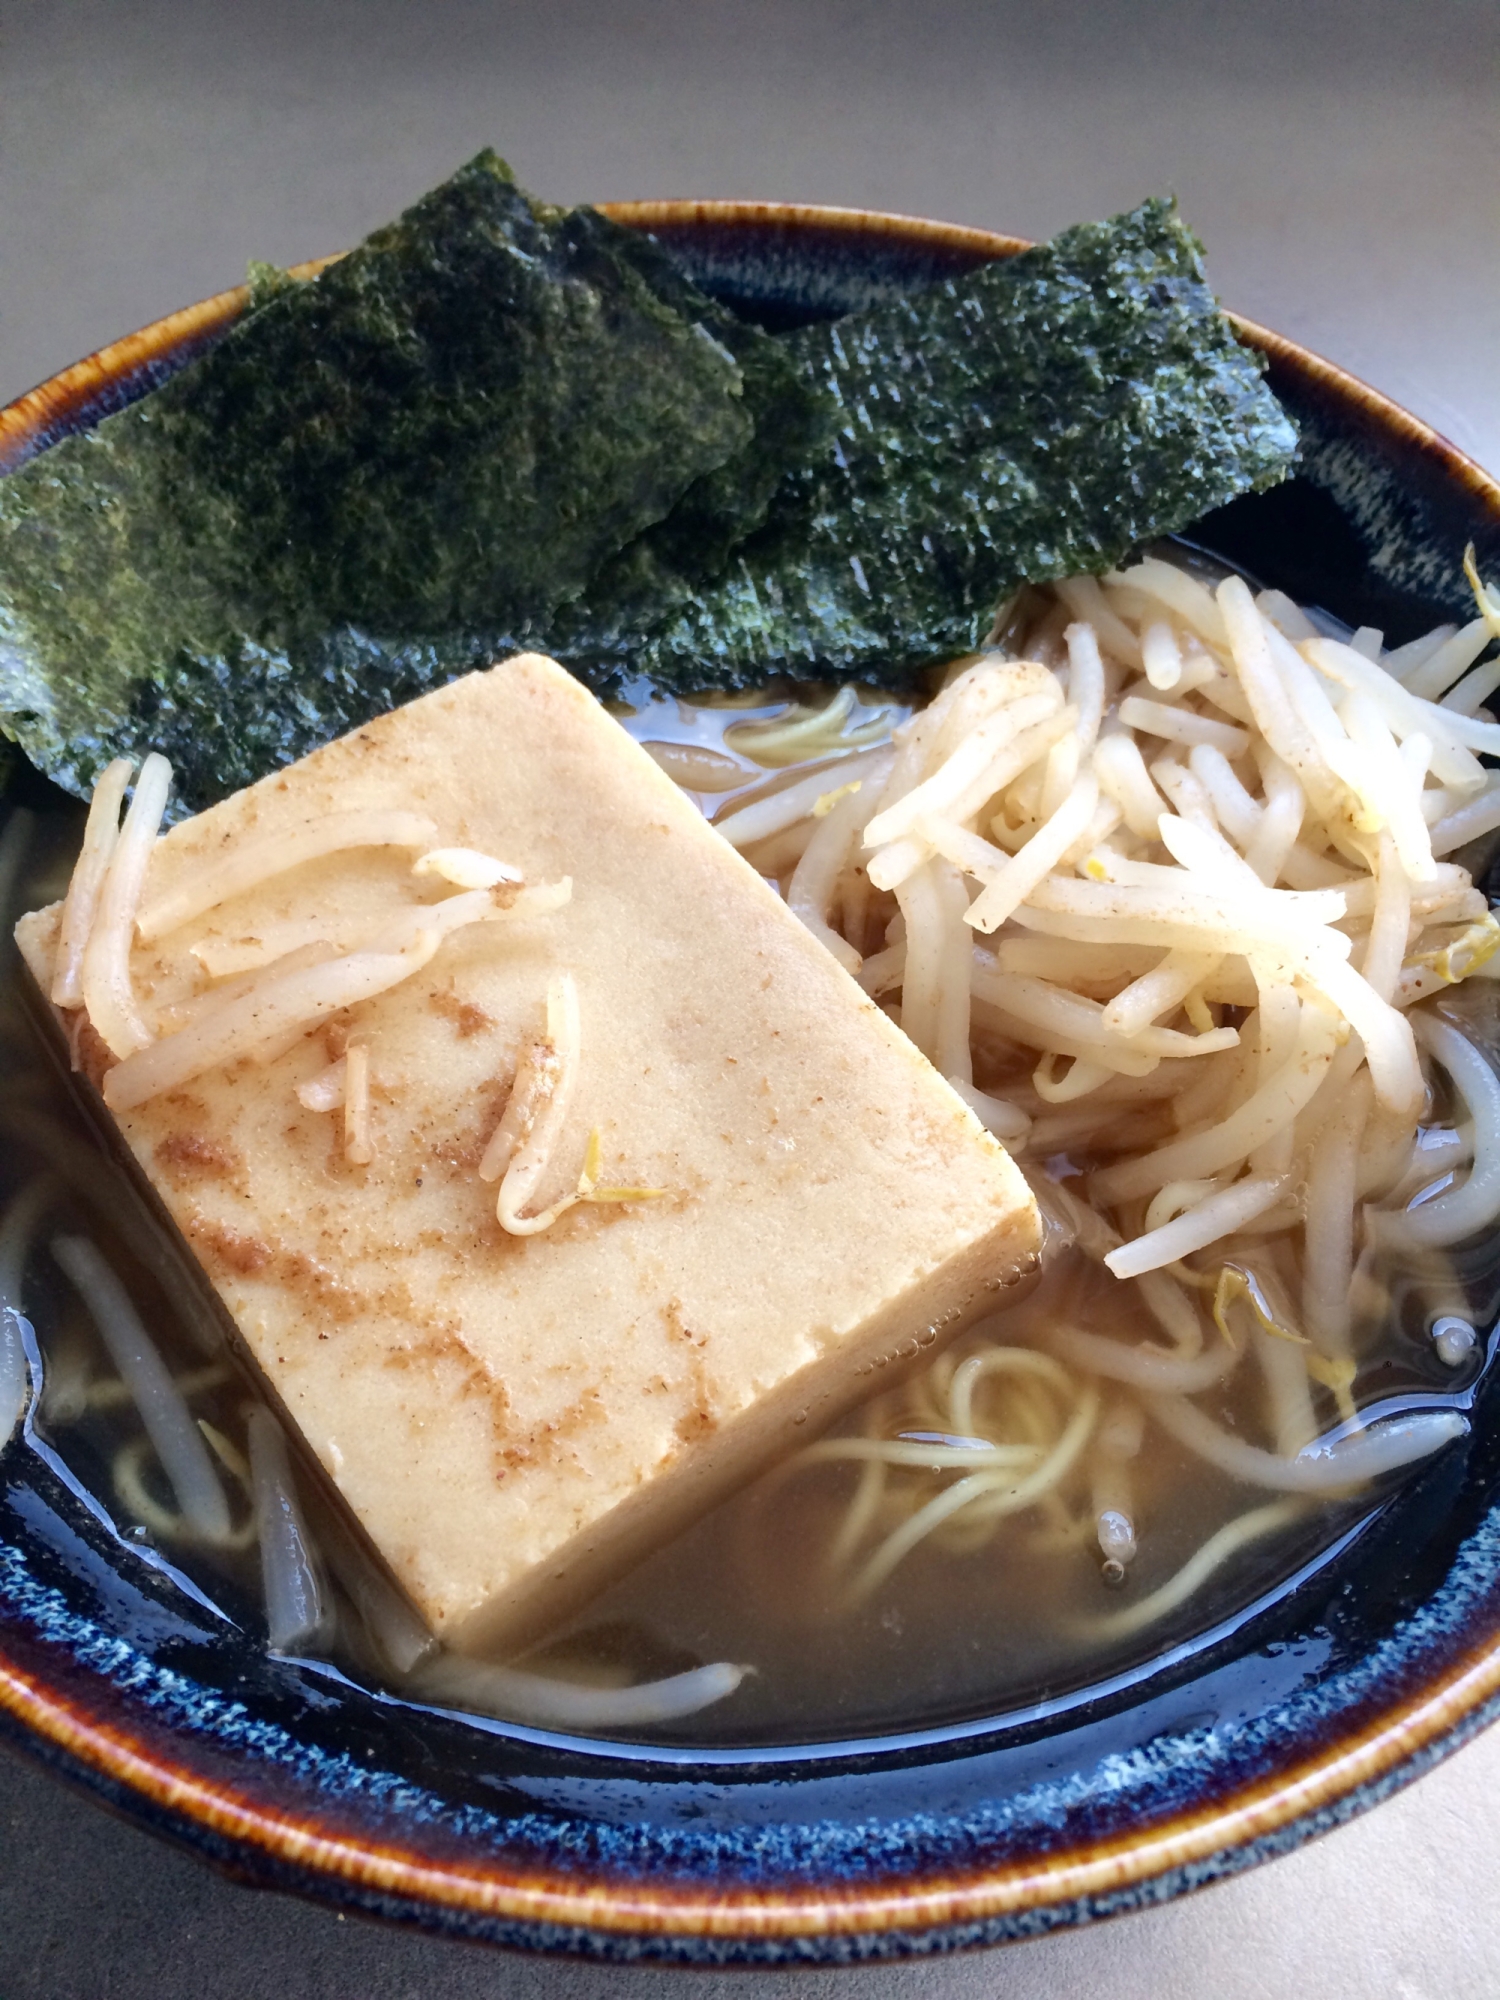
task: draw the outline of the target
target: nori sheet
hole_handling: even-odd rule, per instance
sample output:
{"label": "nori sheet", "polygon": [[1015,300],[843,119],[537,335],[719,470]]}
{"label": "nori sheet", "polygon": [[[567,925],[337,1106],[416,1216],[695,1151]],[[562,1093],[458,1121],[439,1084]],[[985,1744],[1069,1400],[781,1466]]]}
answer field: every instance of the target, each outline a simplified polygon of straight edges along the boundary
{"label": "nori sheet", "polygon": [[1167,200],[1153,200],[1111,221],[1073,227],[1046,244],[883,309],[800,330],[786,344],[839,408],[838,430],[824,453],[783,480],[764,526],[742,546],[721,583],[692,591],[635,653],[634,668],[662,682],[742,687],[778,673],[910,685],[917,670],[978,645],[1001,598],[1021,583],[1110,568],[1139,543],[1176,530],[1236,495],[1283,479],[1296,453],[1296,432],[1262,380],[1260,358],[1235,340],[1204,279],[1200,247]]}
{"label": "nori sheet", "polygon": [[1206,290],[1195,242],[1162,201],[881,310],[774,339],[702,296],[656,244],[585,208],[563,213],[528,200],[490,153],[310,283],[257,268],[250,311],[222,345],[151,396],[0,481],[0,723],[54,778],[82,792],[109,756],[160,748],[177,766],[178,810],[199,808],[368,718],[522,644],[552,651],[599,689],[644,670],[668,687],[741,686],[780,672],[910,684],[924,665],[974,644],[1003,593],[1021,580],[1095,568],[1288,469],[1295,436]]}
{"label": "nori sheet", "polygon": [[[697,482],[755,442],[741,364],[706,324],[722,316],[672,269],[666,298],[652,288],[644,247],[591,210],[560,211],[529,202],[494,154],[486,154],[310,283],[287,285],[256,271],[251,311],[221,344],[144,400],[53,448],[0,483],[0,712],[33,759],[81,790],[107,755],[152,742],[143,726],[181,712],[192,726],[167,732],[195,803],[383,703],[378,681],[363,694],[348,682],[361,631],[380,632],[401,695],[436,672],[434,651],[465,663],[506,634],[521,640]],[[225,694],[260,742],[243,746],[217,715]],[[745,346],[772,341],[745,328]]]}
{"label": "nori sheet", "polygon": [[839,403],[785,342],[774,340],[696,290],[653,239],[636,233],[628,251],[654,291],[709,327],[742,368],[744,405],[755,427],[748,443],[720,467],[694,481],[665,518],[626,546],[594,577],[580,597],[561,607],[534,639],[596,687],[637,671],[642,636],[725,575],[735,548],[765,521],[775,496],[791,470],[808,465],[833,442],[839,423]]}

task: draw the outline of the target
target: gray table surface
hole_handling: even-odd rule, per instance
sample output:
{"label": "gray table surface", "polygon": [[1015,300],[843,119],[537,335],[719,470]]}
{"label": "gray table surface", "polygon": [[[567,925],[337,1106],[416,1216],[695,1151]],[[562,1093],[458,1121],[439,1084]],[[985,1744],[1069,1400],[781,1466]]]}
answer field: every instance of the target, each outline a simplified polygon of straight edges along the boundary
{"label": "gray table surface", "polygon": [[[115,335],[236,280],[250,255],[287,263],[349,244],[486,143],[504,151],[530,186],[558,200],[674,195],[767,197],[889,208],[1038,236],[1171,188],[1208,244],[1211,271],[1226,302],[1306,342],[1392,394],[1491,467],[1500,468],[1500,12],[1491,0],[1132,0],[926,0],[613,0],[424,0],[197,0],[0,0],[0,403]],[[1461,2000],[1500,1993],[1500,1732],[1493,1732],[1375,1813],[1277,1863],[1168,1907],[971,1959],[842,1973],[763,1974],[758,1993],[867,1992],[897,2000],[1110,1994],[1112,2000],[1277,2000],[1286,1995]],[[0,1760],[0,1995],[5,2000],[251,2000],[261,1995],[373,2000],[721,1993],[746,1977],[620,1971],[527,1961],[366,1924],[228,1883],[7,1758]]]}

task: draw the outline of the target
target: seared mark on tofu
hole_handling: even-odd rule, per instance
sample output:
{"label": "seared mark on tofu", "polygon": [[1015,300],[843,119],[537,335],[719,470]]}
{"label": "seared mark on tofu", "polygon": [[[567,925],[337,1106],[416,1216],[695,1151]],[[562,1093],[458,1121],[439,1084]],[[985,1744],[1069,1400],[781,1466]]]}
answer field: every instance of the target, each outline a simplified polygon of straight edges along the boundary
{"label": "seared mark on tofu", "polygon": [[712,1434],[719,1426],[718,1397],[705,1364],[704,1351],[708,1345],[708,1335],[689,1328],[683,1316],[680,1300],[674,1297],[667,1304],[664,1314],[669,1339],[687,1345],[690,1351],[687,1378],[687,1406],[673,1424],[674,1435],[681,1445],[693,1444]]}
{"label": "seared mark on tofu", "polygon": [[239,1232],[195,1209],[181,1219],[186,1234],[208,1261],[241,1276],[257,1275],[272,1278],[285,1292],[310,1297],[323,1317],[337,1322],[350,1320],[369,1304],[364,1295],[304,1251],[270,1243],[260,1237]]}
{"label": "seared mark on tofu", "polygon": [[221,1181],[240,1178],[243,1165],[237,1152],[229,1145],[192,1131],[174,1131],[159,1142],[155,1149],[155,1159],[166,1174],[180,1185],[204,1179]]}
{"label": "seared mark on tofu", "polygon": [[456,1401],[478,1399],[487,1405],[497,1448],[503,1451],[512,1435],[511,1397],[504,1381],[498,1376],[484,1355],[472,1348],[455,1327],[439,1327],[422,1339],[404,1342],[386,1353],[382,1365],[389,1370],[417,1370],[423,1378],[424,1401],[439,1379],[451,1388]]}
{"label": "seared mark on tofu", "polygon": [[683,1317],[680,1300],[675,1297],[668,1301],[664,1312],[669,1336],[675,1340],[685,1342],[701,1350],[707,1343],[707,1336],[688,1327]]}
{"label": "seared mark on tofu", "polygon": [[223,1268],[244,1277],[264,1271],[271,1264],[274,1254],[273,1249],[260,1238],[239,1232],[199,1215],[193,1215],[184,1220],[185,1232],[200,1252]]}
{"label": "seared mark on tofu", "polygon": [[80,1011],[70,1018],[67,1029],[71,1068],[81,1074],[97,1089],[101,1087],[105,1074],[114,1066],[116,1059],[85,1013]]}
{"label": "seared mark on tofu", "polygon": [[681,1444],[686,1445],[694,1443],[712,1434],[718,1427],[718,1418],[706,1402],[700,1399],[691,1409],[678,1418],[674,1426],[674,1435]]}
{"label": "seared mark on tofu", "polygon": [[485,1392],[499,1397],[508,1405],[508,1395],[503,1382],[493,1371],[484,1356],[476,1352],[456,1330],[441,1328],[422,1339],[403,1343],[388,1350],[383,1359],[383,1366],[388,1369],[408,1369],[436,1363],[457,1362],[465,1375],[460,1394],[469,1395]]}
{"label": "seared mark on tofu", "polygon": [[497,1452],[496,1479],[501,1482],[511,1472],[536,1464],[555,1464],[566,1457],[578,1461],[578,1452],[569,1449],[570,1442],[582,1432],[607,1421],[607,1413],[599,1389],[590,1386],[555,1418],[538,1423],[522,1436],[513,1439]]}
{"label": "seared mark on tofu", "polygon": [[453,1022],[460,1039],[466,1039],[495,1025],[494,1017],[475,1001],[464,999],[451,988],[433,992],[429,997],[429,1004],[433,1010]]}
{"label": "seared mark on tofu", "polygon": [[[450,1132],[440,1138],[421,1133],[426,1142],[424,1157],[455,1178],[473,1178],[510,1095],[511,1080],[510,1076],[494,1085],[478,1101],[478,1113],[471,1125]],[[493,1198],[488,1196],[485,1206],[492,1210]]]}

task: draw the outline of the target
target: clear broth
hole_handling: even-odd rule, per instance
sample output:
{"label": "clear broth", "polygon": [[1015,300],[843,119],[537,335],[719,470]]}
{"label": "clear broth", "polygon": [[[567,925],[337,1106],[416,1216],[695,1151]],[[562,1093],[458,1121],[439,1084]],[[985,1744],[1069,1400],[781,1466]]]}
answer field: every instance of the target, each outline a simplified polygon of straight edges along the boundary
{"label": "clear broth", "polygon": [[[1226,1562],[1177,1611],[1135,1633],[1110,1635],[1109,1615],[1157,1590],[1217,1529],[1268,1497],[1205,1466],[1153,1429],[1137,1463],[1138,1551],[1122,1587],[1110,1588],[1096,1539],[1043,1548],[1021,1515],[976,1552],[926,1544],[853,1609],[826,1554],[858,1474],[849,1464],[773,1470],[624,1576],[519,1665],[603,1686],[660,1676],[719,1659],[754,1669],[730,1698],[685,1719],[610,1733],[684,1745],[747,1746],[918,1731],[1059,1702],[1202,1642],[1336,1547],[1388,1497],[1392,1484],[1312,1505]],[[141,1183],[83,1103],[8,938],[16,914],[61,895],[81,831],[82,809],[50,788],[11,816],[0,842],[0,887],[7,958],[0,1012],[7,1086],[0,1105],[2,1209],[42,1171],[59,1187],[45,1227],[91,1233],[123,1279],[199,1417],[243,1453],[247,1412],[260,1393],[184,1249],[165,1232]],[[188,1547],[161,1530],[171,1497],[97,1331],[39,1243],[26,1262],[22,1297],[42,1382],[24,1432],[8,1449],[41,1453],[119,1537],[122,1563],[151,1562],[250,1631],[263,1624],[258,1561],[245,1495],[236,1489],[237,1547]],[[314,1467],[299,1477],[334,1614],[318,1653],[361,1684],[411,1698],[359,1604],[364,1556]],[[1485,1360],[1483,1343],[1455,1370],[1435,1354],[1424,1295],[1397,1285],[1381,1348],[1361,1365],[1357,1402],[1467,1408]],[[1076,1252],[1061,1253],[1022,1312],[1052,1305],[1085,1324],[1120,1331],[1115,1282]],[[703,707],[644,696],[620,718],[638,739],[721,749],[725,726],[773,709]],[[1452,1260],[1474,1324],[1488,1326],[1500,1301],[1500,1245],[1471,1247]],[[1244,1364],[1221,1394],[1213,1414],[1229,1429],[1259,1435],[1258,1373]],[[1487,1048],[1500,1048],[1499,992],[1491,985],[1452,1001]],[[700,799],[714,817],[744,795],[733,791]],[[860,1407],[836,1429],[859,1436],[871,1412]],[[987,1338],[1011,1339],[1001,1318],[985,1328]],[[752,791],[776,774],[752,774]]]}

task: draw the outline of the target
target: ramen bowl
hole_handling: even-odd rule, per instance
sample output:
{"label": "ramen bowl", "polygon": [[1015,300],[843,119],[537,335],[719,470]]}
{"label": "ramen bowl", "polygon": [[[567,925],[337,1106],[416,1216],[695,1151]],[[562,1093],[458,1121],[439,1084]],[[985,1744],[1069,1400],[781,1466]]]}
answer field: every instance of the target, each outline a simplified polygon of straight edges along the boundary
{"label": "ramen bowl", "polygon": [[[1500,1707],[1500,1401],[1486,1368],[1469,1395],[1470,1433],[1275,1590],[1134,1673],[1011,1711],[852,1740],[678,1749],[611,1743],[422,1709],[311,1664],[279,1659],[112,1524],[30,1428],[0,1459],[0,1724],[13,1742],[132,1818],[246,1879],[439,1931],[529,1950],[698,1963],[845,1962],[995,1943],[1157,1902],[1281,1853],[1373,1804],[1463,1743]],[[1472,540],[1484,571],[1500,567],[1500,486],[1420,422],[1336,368],[1266,330],[1239,323],[1303,433],[1302,465],[1288,485],[1225,507],[1189,531],[1202,548],[1354,625],[1376,624],[1398,641],[1465,607],[1455,557]],[[757,204],[639,203],[607,212],[662,239],[704,288],[772,329],[867,306],[1020,249],[1018,240],[901,217]],[[69,369],[0,414],[0,468],[8,469],[145,392],[222,334],[245,305],[236,290],[174,315]],[[2,810],[0,874],[13,921],[23,815],[45,804],[40,781],[23,777]],[[163,1243],[159,1279],[192,1282]]]}

